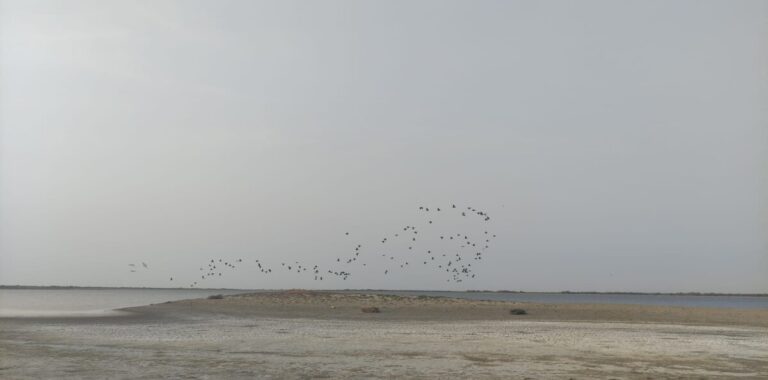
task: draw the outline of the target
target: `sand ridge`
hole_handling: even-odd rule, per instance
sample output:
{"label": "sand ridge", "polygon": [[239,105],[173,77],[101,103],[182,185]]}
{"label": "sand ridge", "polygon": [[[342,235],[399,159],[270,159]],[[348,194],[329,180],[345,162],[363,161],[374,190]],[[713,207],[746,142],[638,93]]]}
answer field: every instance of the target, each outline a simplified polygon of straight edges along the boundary
{"label": "sand ridge", "polygon": [[[244,317],[299,318],[355,320],[451,321],[474,320],[578,321],[645,323],[664,323],[694,325],[720,325],[768,327],[768,310],[752,309],[699,308],[666,306],[599,304],[552,304],[500,301],[485,301],[433,296],[409,296],[360,293],[300,290],[251,293],[225,296],[221,299],[195,299],[124,309],[138,314],[176,316],[189,316],[199,314],[214,314]],[[362,307],[378,307],[382,313],[361,313]],[[509,310],[519,308],[526,310],[527,315],[510,315]]]}
{"label": "sand ridge", "polygon": [[[38,319],[0,319],[0,379],[88,379],[178,378],[214,379],[403,378],[426,379],[464,378],[483,379],[586,379],[605,378],[635,380],[662,379],[768,379],[768,333],[765,310],[706,309],[623,305],[553,305],[514,302],[478,301],[451,298],[294,290],[226,296],[219,299],[193,299],[124,309],[125,317]],[[377,306],[382,313],[362,313],[361,307]],[[510,308],[524,308],[528,315],[510,315]]]}

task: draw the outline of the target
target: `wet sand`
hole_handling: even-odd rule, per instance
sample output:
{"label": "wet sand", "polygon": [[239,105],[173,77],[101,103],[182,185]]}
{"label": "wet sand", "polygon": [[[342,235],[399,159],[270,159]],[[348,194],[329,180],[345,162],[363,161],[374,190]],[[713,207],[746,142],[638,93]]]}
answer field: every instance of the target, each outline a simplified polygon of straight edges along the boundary
{"label": "wet sand", "polygon": [[[120,316],[92,318],[0,319],[0,379],[62,378],[396,378],[637,379],[768,378],[768,310],[709,309],[627,305],[562,305],[463,300],[437,297],[412,297],[320,292],[291,291],[230,296],[220,299],[189,300],[125,309]],[[361,313],[364,306],[378,306],[382,313]],[[528,315],[510,315],[511,308],[524,308]]]}

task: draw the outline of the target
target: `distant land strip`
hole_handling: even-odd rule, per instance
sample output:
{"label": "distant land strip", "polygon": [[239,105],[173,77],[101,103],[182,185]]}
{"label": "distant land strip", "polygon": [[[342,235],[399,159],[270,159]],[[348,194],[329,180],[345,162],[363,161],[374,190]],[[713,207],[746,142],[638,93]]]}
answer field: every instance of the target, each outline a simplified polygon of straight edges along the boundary
{"label": "distant land strip", "polygon": [[[350,289],[305,289],[308,290],[326,292],[340,291],[347,292],[425,292],[448,293],[503,293],[526,294],[561,294],[584,295],[654,295],[677,296],[738,296],[761,297],[768,297],[768,293],[729,293],[707,292],[637,292],[615,291],[529,291],[507,290],[423,290],[411,289],[407,290],[385,289]],[[151,290],[217,290],[240,291],[254,291],[265,292],[290,290],[292,289],[249,289],[227,288],[197,288],[177,287],[173,288],[165,287],[113,287],[79,286],[39,285],[0,285],[0,289],[78,289],[99,290],[122,289]]]}

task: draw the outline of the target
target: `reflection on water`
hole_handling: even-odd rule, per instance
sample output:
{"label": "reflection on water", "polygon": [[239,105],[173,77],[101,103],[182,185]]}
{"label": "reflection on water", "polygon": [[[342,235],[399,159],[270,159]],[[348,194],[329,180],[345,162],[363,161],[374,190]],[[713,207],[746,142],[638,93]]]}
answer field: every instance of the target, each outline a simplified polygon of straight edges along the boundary
{"label": "reflection on water", "polygon": [[72,288],[68,289],[0,289],[0,317],[16,317],[77,316],[91,316],[118,315],[112,309],[134,306],[140,306],[155,303],[185,299],[202,298],[214,294],[234,294],[248,292],[241,290],[210,290],[188,289],[137,289]]}

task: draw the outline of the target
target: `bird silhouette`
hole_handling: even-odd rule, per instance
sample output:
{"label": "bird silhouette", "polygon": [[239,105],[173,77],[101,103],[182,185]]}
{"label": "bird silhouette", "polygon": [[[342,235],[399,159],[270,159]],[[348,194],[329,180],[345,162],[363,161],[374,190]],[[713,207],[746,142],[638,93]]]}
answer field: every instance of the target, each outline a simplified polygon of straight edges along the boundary
{"label": "bird silhouette", "polygon": [[[419,210],[428,213],[432,211],[441,213],[421,214],[422,222],[410,223],[402,227],[402,231],[413,232],[409,239],[402,240],[399,233],[373,234],[380,236],[378,246],[383,252],[378,252],[372,258],[372,253],[364,251],[361,244],[356,243],[348,253],[335,258],[336,268],[326,265],[308,264],[300,259],[289,265],[283,261],[278,268],[300,275],[310,275],[309,280],[321,281],[326,277],[320,274],[325,273],[340,280],[346,280],[358,270],[379,269],[382,263],[375,260],[379,257],[395,264],[393,268],[382,268],[387,275],[398,270],[402,272],[409,270],[409,261],[402,260],[406,251],[410,255],[424,254],[423,260],[415,259],[425,265],[422,270],[437,269],[448,276],[447,281],[460,282],[478,277],[470,264],[461,264],[470,258],[477,261],[484,259],[483,254],[489,249],[491,241],[496,235],[481,227],[481,223],[490,221],[490,217],[486,211],[470,206],[459,208],[455,203],[445,207],[419,206]],[[205,265],[199,267],[201,283],[214,276],[223,277],[233,271],[248,267],[248,263],[263,276],[274,272],[265,260],[239,258],[209,258]],[[457,220],[464,220],[461,224],[466,228],[459,231],[446,231],[444,226],[456,225]],[[445,253],[433,256],[432,251],[437,249],[444,250],[455,250],[448,259]],[[431,225],[429,229],[421,231],[415,226],[424,224]],[[418,235],[419,249],[413,250]],[[140,262],[145,270],[150,266],[145,262]],[[130,268],[135,268],[136,264],[129,264]],[[346,231],[344,236],[350,236],[350,232]],[[172,275],[168,281],[175,280]],[[190,285],[197,286],[197,281]]]}

